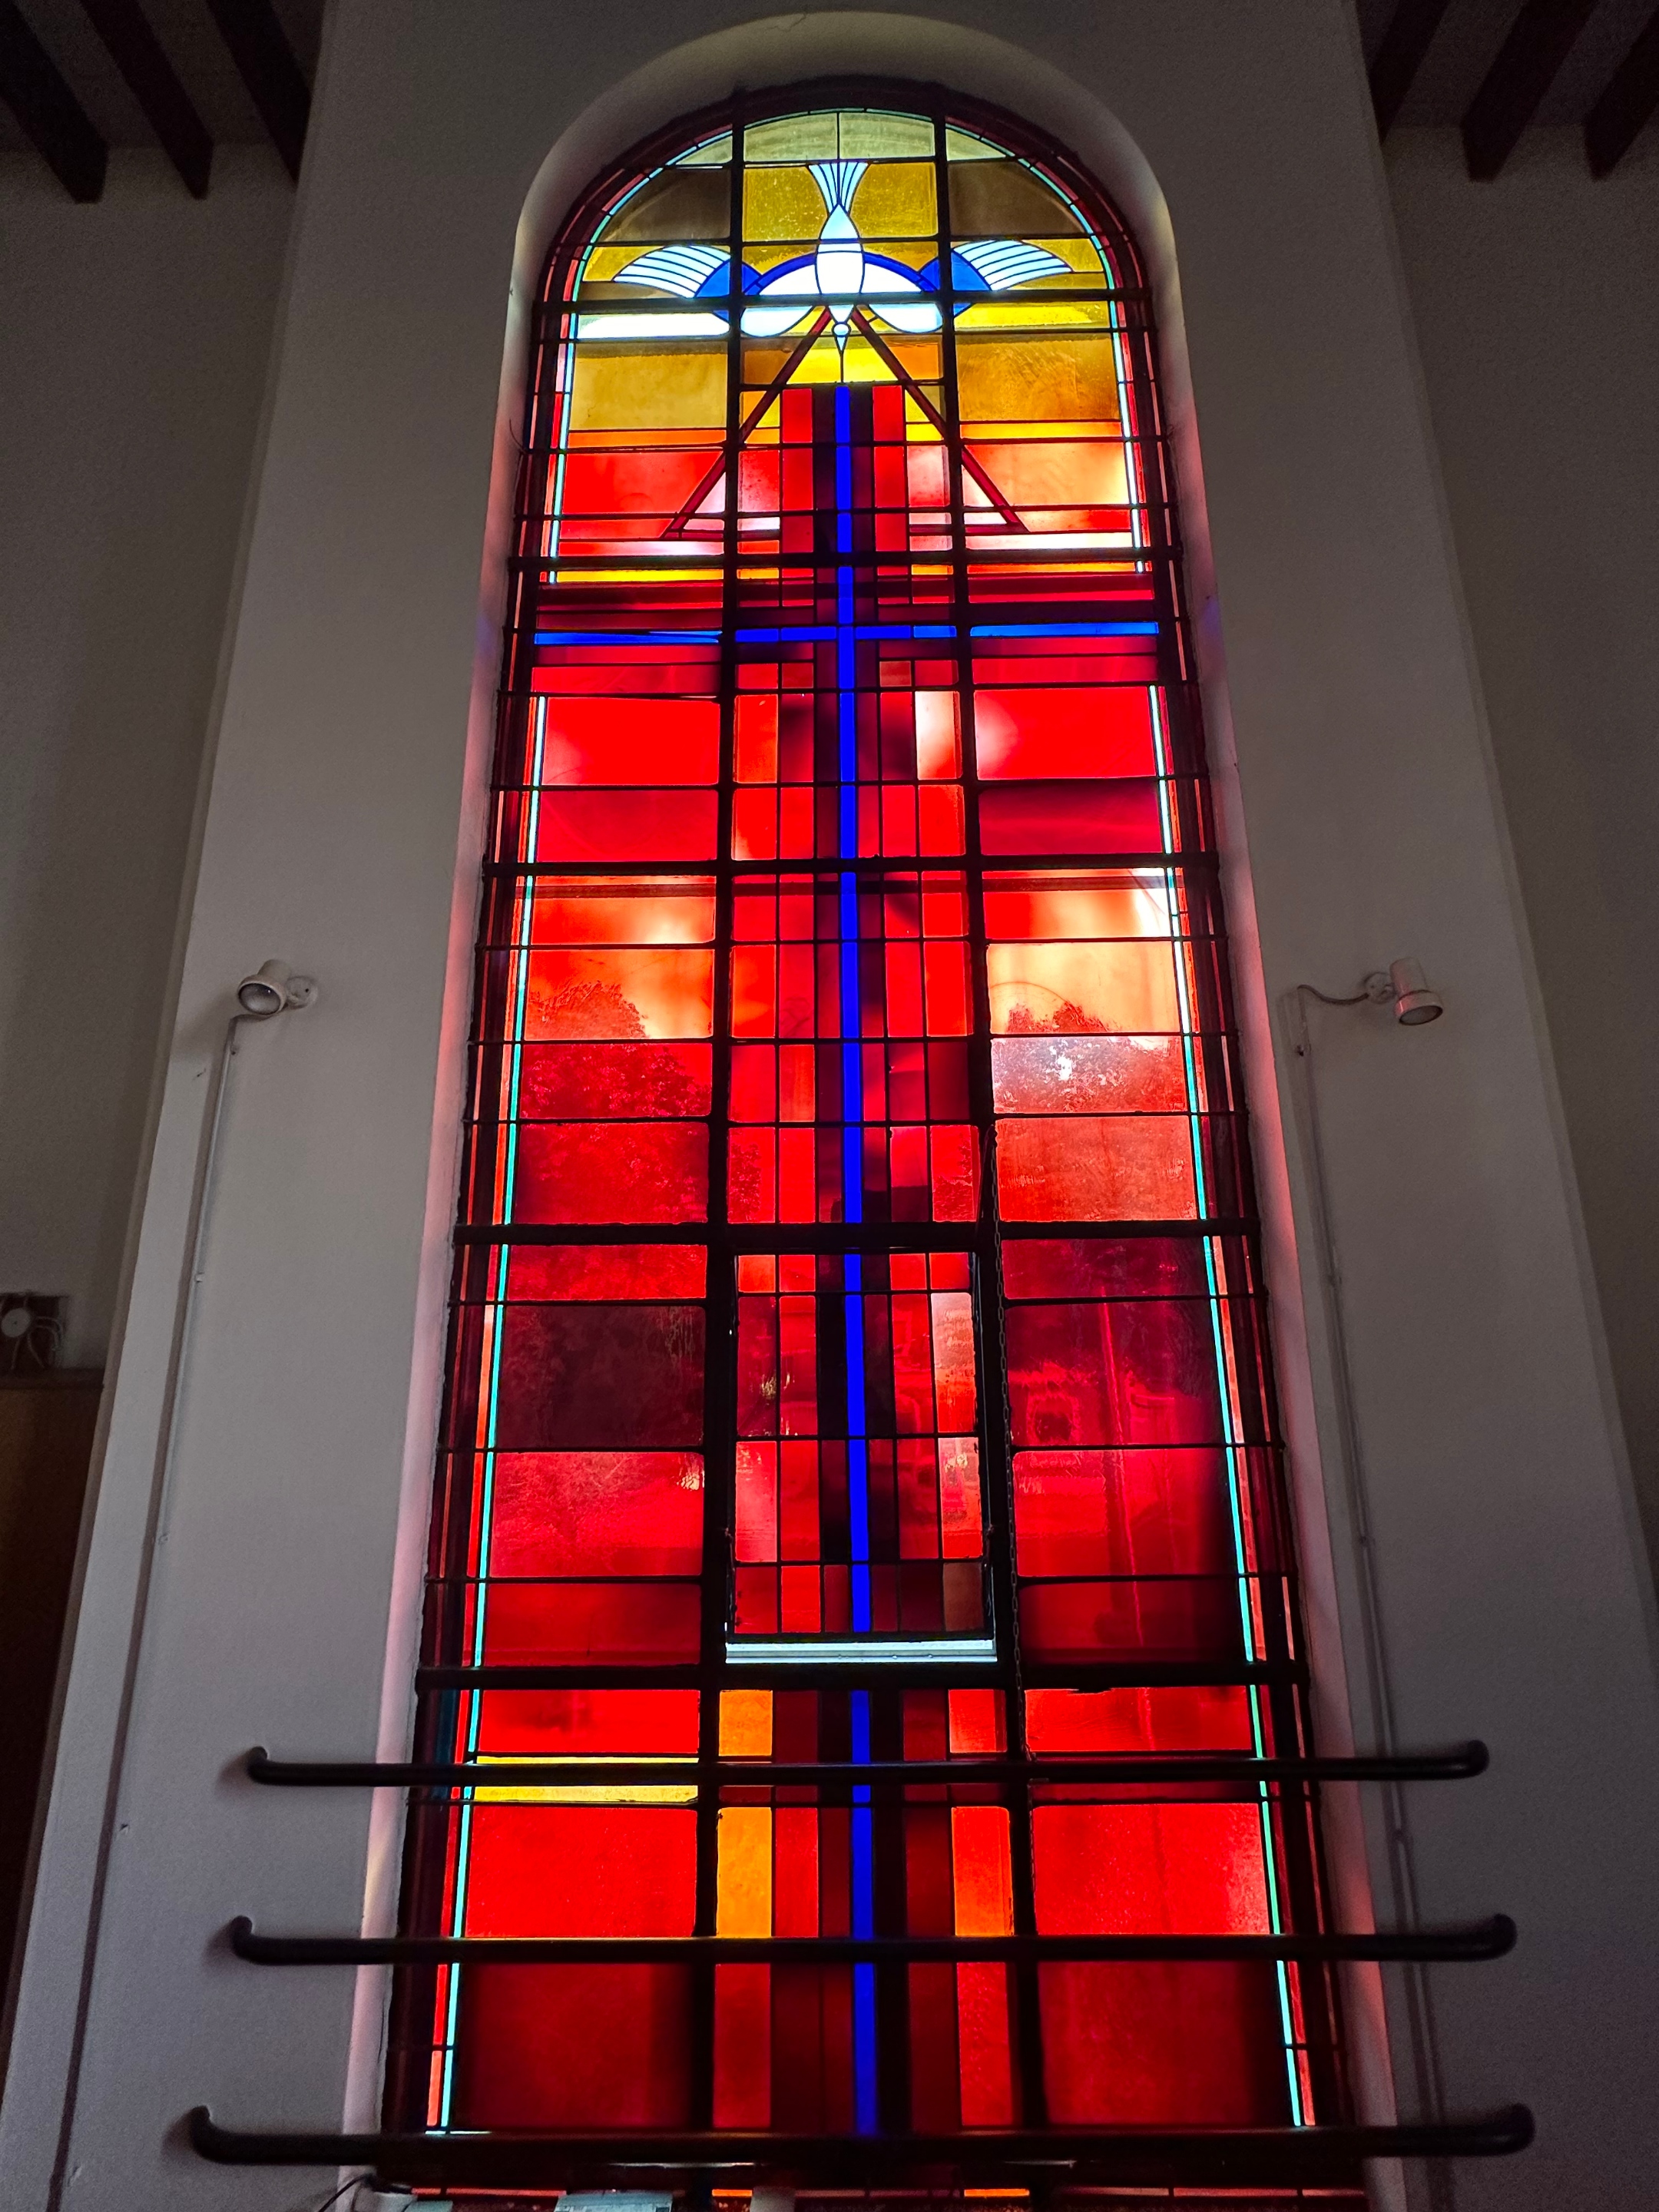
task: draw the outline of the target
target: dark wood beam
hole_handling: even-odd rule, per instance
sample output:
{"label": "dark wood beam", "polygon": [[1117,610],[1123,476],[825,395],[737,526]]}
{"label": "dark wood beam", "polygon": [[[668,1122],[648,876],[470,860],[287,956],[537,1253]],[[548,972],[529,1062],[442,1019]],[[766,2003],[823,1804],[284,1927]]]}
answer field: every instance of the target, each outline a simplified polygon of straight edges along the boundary
{"label": "dark wood beam", "polygon": [[1463,119],[1462,129],[1469,176],[1479,181],[1496,178],[1554,79],[1595,5],[1597,0],[1527,0]]}
{"label": "dark wood beam", "polygon": [[75,201],[91,204],[101,198],[106,170],[107,149],[51,58],[11,0],[0,0],[0,98],[10,107],[23,131]]}
{"label": "dark wood beam", "polygon": [[308,120],[311,94],[270,0],[208,0],[208,6],[258,111],[291,177],[298,178]]}
{"label": "dark wood beam", "polygon": [[1447,12],[1450,0],[1400,0],[1370,67],[1369,80],[1379,135],[1384,139],[1395,120]]}
{"label": "dark wood beam", "polygon": [[1611,173],[1659,106],[1659,12],[1655,13],[1590,111],[1584,126],[1586,150],[1592,175],[1600,179]]}
{"label": "dark wood beam", "polygon": [[199,199],[206,195],[214,148],[208,132],[173,70],[137,0],[82,0],[82,4],[191,194]]}

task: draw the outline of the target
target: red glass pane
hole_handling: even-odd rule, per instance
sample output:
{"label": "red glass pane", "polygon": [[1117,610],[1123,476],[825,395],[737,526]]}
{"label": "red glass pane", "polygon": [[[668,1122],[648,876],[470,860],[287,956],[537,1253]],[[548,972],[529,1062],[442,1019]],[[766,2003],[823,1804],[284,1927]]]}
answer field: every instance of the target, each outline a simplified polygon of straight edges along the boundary
{"label": "red glass pane", "polygon": [[560,1690],[486,1692],[481,1701],[477,1751],[483,1755],[590,1757],[605,1755],[666,1756],[695,1754],[698,1747],[699,1699],[696,1690]]}
{"label": "red glass pane", "polygon": [[717,775],[720,709],[714,699],[658,697],[649,698],[565,698],[549,707],[542,740],[541,779],[545,785],[713,785]]}
{"label": "red glass pane", "polygon": [[708,1036],[712,1026],[713,951],[696,946],[558,946],[532,954],[528,965],[524,1021],[526,1040],[697,1037]]}
{"label": "red glass pane", "polygon": [[566,460],[561,497],[562,514],[571,519],[597,518],[605,523],[600,536],[623,534],[615,525],[623,517],[637,515],[652,519],[652,538],[678,512],[706,473],[712,454],[701,447],[654,448],[644,445],[596,451],[573,451]]}
{"label": "red glass pane", "polygon": [[544,861],[701,860],[714,857],[717,801],[713,792],[660,790],[591,790],[546,792],[538,803],[536,859]]}
{"label": "red glass pane", "polygon": [[580,2130],[684,2127],[690,2118],[692,2015],[690,1970],[669,1963],[584,1966],[471,1966],[463,1976],[451,2123],[461,2129]]}
{"label": "red glass pane", "polygon": [[[541,878],[531,884],[530,941],[533,944],[708,945],[714,938],[714,883],[708,877],[687,878],[583,876]],[[597,711],[609,714],[614,702],[597,702]],[[627,782],[627,776],[600,778],[603,782]],[[652,775],[648,782],[672,782],[673,778]]]}
{"label": "red glass pane", "polygon": [[1190,1123],[1185,1116],[1145,1115],[1003,1121],[998,1129],[999,1194],[1003,1218],[1011,1220],[1173,1220],[1197,1216]]}
{"label": "red glass pane", "polygon": [[1145,1301],[1009,1306],[1006,1325],[1010,1401],[1016,1445],[1037,1447],[1130,1443],[1204,1443],[1219,1441],[1222,1435],[1212,1315],[1200,1301]]}
{"label": "red glass pane", "polygon": [[550,1045],[526,1044],[519,1055],[519,1110],[526,1119],[678,1118],[708,1114],[710,1102],[712,1056],[709,1046],[693,1043],[616,1042]]}
{"label": "red glass pane", "polygon": [[1254,1744],[1249,1694],[1243,1688],[1202,1685],[1131,1688],[1097,1692],[1030,1689],[1025,1692],[1026,1736],[1032,1752],[1102,1755],[1117,1752],[1223,1750],[1250,1751]]}
{"label": "red glass pane", "polygon": [[1149,694],[1140,690],[1046,687],[1018,690],[983,688],[975,693],[975,758],[982,779],[1151,776],[1156,773]]}
{"label": "red glass pane", "polygon": [[705,1219],[708,1203],[708,1131],[702,1125],[669,1122],[638,1125],[592,1123],[527,1123],[520,1133],[513,1191],[514,1219],[527,1224],[680,1223]]}
{"label": "red glass pane", "polygon": [[1153,1115],[1183,1111],[1188,1104],[1183,1042],[1180,1037],[1057,1034],[1054,1036],[1029,1035],[996,1038],[991,1048],[996,1110],[1002,1115]]}
{"label": "red glass pane", "polygon": [[700,1589],[696,1583],[654,1581],[631,1583],[517,1582],[502,1579],[491,1584],[484,1614],[484,1659],[489,1664],[577,1665],[590,1662],[623,1664],[678,1663],[696,1661],[700,1650]]}
{"label": "red glass pane", "polygon": [[1004,1279],[1007,1297],[1018,1300],[1062,1297],[1151,1298],[1202,1297],[1208,1287],[1202,1246],[1190,1238],[1139,1237],[1122,1239],[1034,1239],[1012,1242],[1004,1247]]}
{"label": "red glass pane", "polygon": [[1164,848],[1158,785],[1152,779],[1127,779],[1109,782],[1060,781],[995,784],[984,787],[980,794],[981,842],[984,852],[998,854],[1155,853]]}
{"label": "red glass pane", "polygon": [[1139,1655],[1164,1661],[1224,1663],[1244,1656],[1239,1584],[1236,1579],[1216,1577],[1165,1577],[1114,1580],[1024,1583],[1020,1600],[1021,1650],[1029,1659],[1076,1663]]}
{"label": "red glass pane", "polygon": [[1019,1568],[1025,1575],[1154,1575],[1224,1573],[1233,1564],[1233,1540],[1224,1455],[1214,1449],[1175,1449],[1155,1447],[1126,1451],[1057,1450],[1018,1452],[1014,1462],[1016,1531]]}
{"label": "red glass pane", "polygon": [[702,1442],[704,1317],[700,1307],[678,1304],[550,1305],[508,1307],[503,1321],[495,1440],[502,1450],[636,1450],[695,1447]]}
{"label": "red glass pane", "polygon": [[707,1253],[702,1245],[680,1244],[520,1245],[511,1255],[507,1296],[516,1300],[588,1302],[599,1300],[701,1298],[706,1287]]}
{"label": "red glass pane", "polygon": [[1228,1962],[1044,1963],[1038,1968],[1047,2095],[1050,2121],[1058,2125],[1267,2126],[1288,2123],[1288,2094],[1276,1983],[1272,1966]]}
{"label": "red glass pane", "polygon": [[491,1496],[490,1572],[495,1576],[696,1574],[702,1562],[702,1469],[701,1457],[684,1453],[590,1453],[497,1454]]}
{"label": "red glass pane", "polygon": [[474,1936],[686,1936],[692,1931],[696,1902],[696,1813],[681,1808],[478,1803],[471,1809],[465,1932]]}

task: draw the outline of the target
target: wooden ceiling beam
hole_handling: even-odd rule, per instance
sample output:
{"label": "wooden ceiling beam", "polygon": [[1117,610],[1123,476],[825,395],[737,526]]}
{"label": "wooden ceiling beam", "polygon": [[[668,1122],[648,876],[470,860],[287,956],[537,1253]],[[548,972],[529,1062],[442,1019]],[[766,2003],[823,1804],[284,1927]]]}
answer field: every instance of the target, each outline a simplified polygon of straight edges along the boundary
{"label": "wooden ceiling beam", "polygon": [[1600,179],[1611,173],[1659,106],[1659,13],[1656,11],[1590,111],[1584,125],[1586,152],[1592,175]]}
{"label": "wooden ceiling beam", "polygon": [[1596,0],[1526,0],[1507,38],[1464,117],[1462,128],[1468,173],[1478,181],[1497,178],[1528,123],[1532,119],[1596,3]]}
{"label": "wooden ceiling beam", "polygon": [[257,110],[291,177],[298,179],[308,121],[311,94],[270,0],[208,0],[209,9]]}
{"label": "wooden ceiling beam", "polygon": [[1380,137],[1386,139],[1446,15],[1450,0],[1400,0],[1369,69],[1369,82]]}
{"label": "wooden ceiling beam", "polygon": [[51,58],[12,0],[0,0],[0,97],[12,111],[21,128],[73,199],[83,203],[95,202],[102,196],[107,165],[107,148]]}
{"label": "wooden ceiling beam", "polygon": [[81,0],[83,8],[191,194],[199,199],[207,194],[213,151],[211,138],[170,64],[137,0]]}

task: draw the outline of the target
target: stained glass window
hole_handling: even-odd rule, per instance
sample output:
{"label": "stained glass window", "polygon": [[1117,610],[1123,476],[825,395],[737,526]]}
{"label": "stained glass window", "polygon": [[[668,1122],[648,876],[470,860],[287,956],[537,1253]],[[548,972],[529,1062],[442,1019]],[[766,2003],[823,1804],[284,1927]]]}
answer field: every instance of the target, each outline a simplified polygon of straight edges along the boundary
{"label": "stained glass window", "polygon": [[1146,291],[1133,245],[1097,187],[1003,120],[895,100],[728,109],[658,145],[590,197],[550,259],[526,417],[479,951],[447,1395],[430,1554],[417,1755],[511,1766],[510,1779],[431,1794],[410,1812],[403,1926],[416,1935],[543,1940],[534,1955],[469,1954],[401,1972],[394,2008],[388,2124],[406,2129],[758,2136],[751,2172],[794,2175],[814,2139],[988,2139],[1118,2126],[1295,2126],[1346,2115],[1331,1967],[1227,1944],[1322,1925],[1318,1837],[1305,1786],[1216,1774],[1216,1755],[1305,1752],[1299,1643],[1215,858]]}

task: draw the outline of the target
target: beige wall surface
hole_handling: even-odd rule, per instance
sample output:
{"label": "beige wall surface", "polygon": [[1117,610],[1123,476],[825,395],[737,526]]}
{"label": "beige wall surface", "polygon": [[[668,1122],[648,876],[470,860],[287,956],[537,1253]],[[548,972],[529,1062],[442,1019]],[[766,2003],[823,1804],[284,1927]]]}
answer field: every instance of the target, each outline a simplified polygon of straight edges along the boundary
{"label": "beige wall surface", "polygon": [[1629,1449],[1651,1553],[1659,1559],[1659,1199],[1653,1124],[1659,1074],[1659,136],[1650,131],[1610,179],[1591,180],[1577,130],[1530,131],[1496,184],[1470,186],[1454,132],[1407,131],[1389,142],[1389,180],[1498,770],[1526,908]]}
{"label": "beige wall surface", "polygon": [[[19,2203],[143,2212],[315,2203],[329,2177],[200,2166],[178,2142],[178,2115],[205,2101],[223,2123],[315,2129],[373,2112],[378,1989],[333,1970],[279,1972],[238,1965],[216,1934],[234,1913],[276,1930],[385,1924],[396,1835],[347,1793],[259,1793],[235,1763],[246,1747],[359,1757],[407,1740],[409,1652],[433,1435],[507,488],[527,287],[575,191],[636,137],[734,84],[783,82],[833,70],[908,74],[1001,101],[1065,138],[1119,195],[1157,276],[1252,1066],[1278,1335],[1328,1741],[1374,1741],[1328,1331],[1274,1008],[1304,979],[1332,991],[1411,952],[1443,989],[1448,1015],[1407,1034],[1369,1012],[1321,1016],[1316,1044],[1353,1380],[1401,1738],[1491,1741],[1492,1771],[1412,1798],[1422,1910],[1433,1921],[1512,1911],[1523,1929],[1513,1957],[1431,1978],[1449,2103],[1468,2113],[1519,2097],[1536,2108],[1540,2142],[1523,2161],[1463,2171],[1455,2202],[1468,2212],[1636,2211],[1659,2162],[1647,2053],[1659,2033],[1650,1839],[1659,1820],[1651,1595],[1579,1265],[1577,1205],[1538,1021],[1353,27],[1344,0],[957,0],[880,15],[810,9],[754,24],[741,0],[337,0],[296,212],[270,418],[117,1371],[62,1749],[16,2010],[0,2157]],[[238,975],[276,954],[322,979],[316,1007],[247,1037],[230,1094],[196,1331],[170,1456],[157,1454],[204,1078]],[[1364,1909],[1352,1824],[1339,1818],[1338,1872],[1352,1910]]]}
{"label": "beige wall surface", "polygon": [[168,980],[186,853],[260,407],[293,193],[273,154],[234,147],[218,151],[209,198],[193,202],[161,154],[117,152],[101,203],[75,205],[32,155],[0,156],[0,1289],[69,1294],[68,1364],[99,1366],[106,1355]]}

